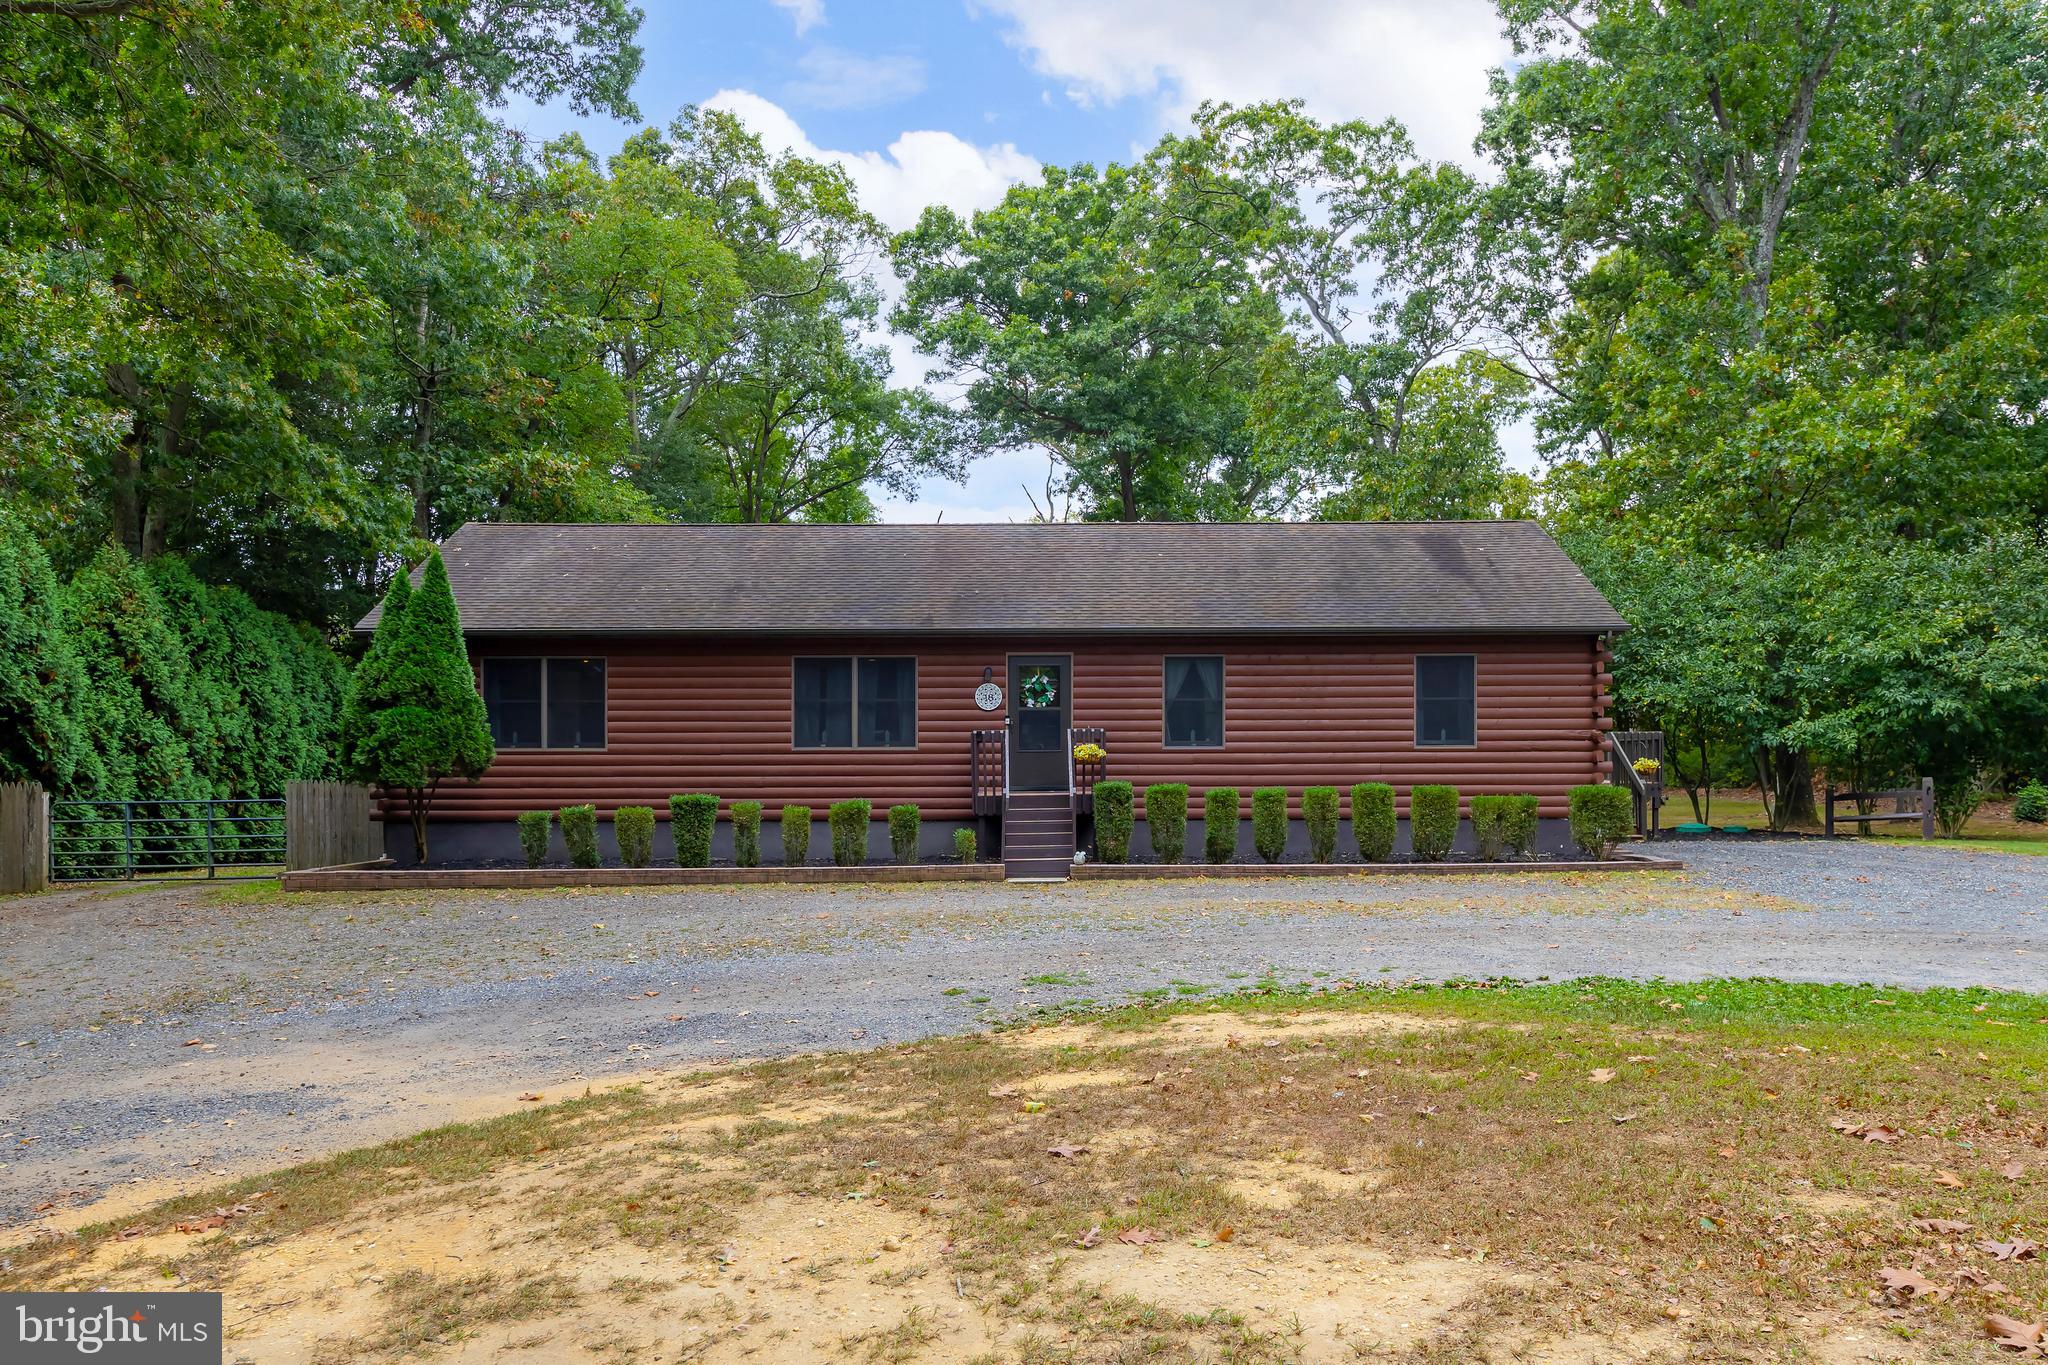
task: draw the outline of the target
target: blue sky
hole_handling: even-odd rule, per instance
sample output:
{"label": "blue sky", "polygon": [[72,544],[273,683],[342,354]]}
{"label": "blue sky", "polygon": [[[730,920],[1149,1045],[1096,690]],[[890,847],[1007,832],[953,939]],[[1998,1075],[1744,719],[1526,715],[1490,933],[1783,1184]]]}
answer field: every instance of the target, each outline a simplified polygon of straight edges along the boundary
{"label": "blue sky", "polygon": [[[1321,118],[1402,118],[1425,155],[1469,161],[1488,72],[1508,57],[1488,0],[794,0],[643,0],[645,69],[633,92],[645,123],[664,123],[686,103],[709,104],[733,110],[770,144],[844,164],[866,206],[892,228],[908,227],[924,204],[943,201],[964,212],[986,206],[1047,162],[1126,160],[1184,119],[1202,99],[1300,98]],[[913,502],[882,505],[889,520],[1006,520],[1030,515],[1021,485],[1043,485],[1044,459],[1021,451],[978,461],[966,485],[933,483]],[[574,128],[601,153],[613,150],[639,125],[576,116],[564,106],[507,110],[509,121],[538,138]],[[898,344],[898,371],[907,380],[922,374],[917,356]]]}

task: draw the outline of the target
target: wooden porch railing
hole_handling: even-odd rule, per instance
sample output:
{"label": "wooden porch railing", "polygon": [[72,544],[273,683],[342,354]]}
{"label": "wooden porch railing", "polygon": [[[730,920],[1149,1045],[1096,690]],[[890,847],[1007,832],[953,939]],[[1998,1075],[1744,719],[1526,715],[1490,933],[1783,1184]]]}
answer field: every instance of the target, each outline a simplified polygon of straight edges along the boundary
{"label": "wooden porch railing", "polygon": [[1006,790],[1005,750],[1006,730],[973,730],[971,737],[971,762],[973,809],[976,816],[1000,815]]}
{"label": "wooden porch railing", "polygon": [[[1621,786],[1631,791],[1637,833],[1643,837],[1654,838],[1661,828],[1661,806],[1666,802],[1662,768],[1667,754],[1662,731],[1616,731],[1610,734],[1613,744],[1611,755],[1613,785]],[[1659,767],[1652,774],[1640,775],[1632,768],[1635,761],[1643,758],[1654,759]]]}
{"label": "wooden porch railing", "polygon": [[[1092,812],[1095,784],[1106,777],[1106,759],[1084,760],[1072,759],[1072,779],[1075,810],[1079,812]],[[1107,748],[1105,727],[1075,727],[1070,730],[1070,749],[1085,743],[1092,743]]]}

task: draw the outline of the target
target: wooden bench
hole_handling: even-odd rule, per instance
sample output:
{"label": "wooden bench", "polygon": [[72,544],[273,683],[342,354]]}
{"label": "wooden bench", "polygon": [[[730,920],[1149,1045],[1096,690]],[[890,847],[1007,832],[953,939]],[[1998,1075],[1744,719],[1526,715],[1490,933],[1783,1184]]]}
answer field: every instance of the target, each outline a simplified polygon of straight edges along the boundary
{"label": "wooden bench", "polygon": [[[1920,822],[1922,839],[1935,838],[1933,779],[1923,777],[1917,787],[1864,792],[1854,791],[1837,792],[1830,786],[1825,790],[1824,829],[1827,836],[1834,837],[1837,821],[1860,825],[1862,833],[1867,834],[1869,823],[1915,821]],[[1890,812],[1874,813],[1857,812],[1838,816],[1835,807],[1838,802],[1854,802],[1859,804],[1891,800],[1895,808]]]}

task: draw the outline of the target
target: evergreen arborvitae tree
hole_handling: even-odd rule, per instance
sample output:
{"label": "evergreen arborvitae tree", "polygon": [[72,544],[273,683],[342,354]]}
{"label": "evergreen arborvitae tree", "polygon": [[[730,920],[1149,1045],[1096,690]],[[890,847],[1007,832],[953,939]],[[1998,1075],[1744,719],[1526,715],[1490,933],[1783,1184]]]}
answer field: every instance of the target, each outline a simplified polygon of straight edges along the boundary
{"label": "evergreen arborvitae tree", "polygon": [[359,782],[376,783],[371,759],[359,756],[368,737],[367,717],[392,703],[390,660],[396,638],[413,591],[408,573],[402,564],[394,574],[382,602],[381,613],[370,644],[350,675],[342,708],[338,742],[339,767],[346,776]]}
{"label": "evergreen arborvitae tree", "polygon": [[416,858],[423,863],[427,857],[427,821],[438,785],[450,777],[476,781],[495,757],[482,699],[478,692],[461,633],[458,612],[438,550],[429,556],[419,588],[411,594],[390,634],[389,647],[351,697],[355,724],[360,727],[349,755],[355,776],[403,795],[414,834]]}
{"label": "evergreen arborvitae tree", "polygon": [[207,709],[196,700],[193,674],[184,643],[168,621],[165,605],[149,578],[123,550],[112,546],[103,549],[61,592],[66,630],[79,656],[83,675],[79,712],[87,742],[102,756],[106,770],[97,795],[115,798],[179,798],[211,795],[194,755],[210,754],[215,743]]}
{"label": "evergreen arborvitae tree", "polygon": [[34,780],[55,794],[98,790],[105,778],[99,757],[87,741],[78,713],[84,682],[80,662],[65,629],[57,582],[43,550],[26,528],[10,517],[0,517],[0,781]]}

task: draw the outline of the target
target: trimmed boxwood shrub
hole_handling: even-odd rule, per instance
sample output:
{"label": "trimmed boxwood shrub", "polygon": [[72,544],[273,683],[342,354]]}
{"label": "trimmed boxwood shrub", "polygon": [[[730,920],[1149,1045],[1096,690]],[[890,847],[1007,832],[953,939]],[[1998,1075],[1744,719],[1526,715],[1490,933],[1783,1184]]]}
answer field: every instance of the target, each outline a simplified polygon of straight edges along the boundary
{"label": "trimmed boxwood shrub", "polygon": [[918,860],[919,836],[921,820],[920,809],[915,803],[891,805],[888,811],[888,824],[893,860],[900,864],[915,864]]}
{"label": "trimmed boxwood shrub", "polygon": [[554,813],[545,810],[522,812],[516,819],[519,842],[527,868],[541,867],[547,856]]}
{"label": "trimmed boxwood shrub", "polygon": [[1205,858],[1211,864],[1228,863],[1235,854],[1239,822],[1239,793],[1235,787],[1213,789],[1206,793],[1204,807],[1205,841]]}
{"label": "trimmed boxwood shrub", "polygon": [[1284,787],[1267,787],[1254,790],[1252,797],[1252,811],[1254,846],[1261,859],[1269,864],[1278,862],[1284,853],[1288,828],[1287,791]]}
{"label": "trimmed boxwood shrub", "polygon": [[760,831],[762,820],[762,804],[758,801],[734,801],[730,807],[733,836],[735,864],[740,867],[757,867],[760,863]]}
{"label": "trimmed boxwood shrub", "polygon": [[864,798],[833,803],[828,812],[833,859],[838,866],[857,866],[866,862],[867,840],[872,813],[872,803]]}
{"label": "trimmed boxwood shrub", "polygon": [[625,866],[636,868],[647,866],[652,859],[655,816],[652,808],[641,806],[619,807],[614,814],[615,835],[620,851],[621,859]]}
{"label": "trimmed boxwood shrub", "polygon": [[1372,782],[1354,785],[1351,794],[1353,833],[1362,861],[1381,864],[1390,860],[1396,836],[1395,794],[1391,784]]}
{"label": "trimmed boxwood shrub", "polygon": [[1538,825],[1539,798],[1528,793],[1503,797],[1502,837],[1509,850],[1517,859],[1526,859],[1532,856]]}
{"label": "trimmed boxwood shrub", "polygon": [[969,828],[960,828],[955,830],[953,840],[956,857],[962,864],[973,864],[978,862],[978,840],[976,832]]}
{"label": "trimmed boxwood shrub", "polygon": [[1410,810],[1411,846],[1416,858],[1425,861],[1442,861],[1455,843],[1458,826],[1459,791],[1456,787],[1434,784],[1418,784],[1411,789]]}
{"label": "trimmed boxwood shrub", "polygon": [[1324,864],[1334,862],[1339,818],[1339,793],[1335,786],[1314,786],[1304,789],[1302,807],[1309,845],[1311,863]]}
{"label": "trimmed boxwood shrub", "polygon": [[1178,863],[1185,856],[1188,794],[1187,785],[1178,783],[1152,784],[1145,789],[1144,807],[1148,830],[1148,841],[1154,858],[1161,863]]}
{"label": "trimmed boxwood shrub", "polygon": [[1495,795],[1474,795],[1470,801],[1470,812],[1478,858],[1485,861],[1498,860],[1504,850],[1505,840],[1504,826],[1508,797]]}
{"label": "trimmed boxwood shrub", "polygon": [[2014,818],[2023,822],[2035,824],[2048,823],[2048,787],[2035,780],[2021,788],[2015,797],[2013,809]]}
{"label": "trimmed boxwood shrub", "polygon": [[594,868],[600,865],[596,832],[596,811],[594,805],[584,804],[559,809],[558,815],[571,865],[580,868]]}
{"label": "trimmed boxwood shrub", "polygon": [[1628,789],[1604,784],[1587,784],[1570,789],[1568,809],[1570,829],[1575,844],[1591,858],[1602,859],[1609,857],[1615,844],[1633,833],[1634,825],[1633,803]]}
{"label": "trimmed boxwood shrub", "polygon": [[671,795],[669,802],[678,867],[708,867],[710,863],[711,842],[719,803],[716,795],[700,794]]}
{"label": "trimmed boxwood shrub", "polygon": [[780,829],[785,865],[793,867],[803,866],[807,863],[813,813],[808,805],[785,805],[780,812]]}
{"label": "trimmed boxwood shrub", "polygon": [[1098,857],[1106,863],[1127,863],[1134,827],[1134,788],[1128,780],[1108,780],[1096,783],[1094,790],[1095,816],[1095,840]]}

